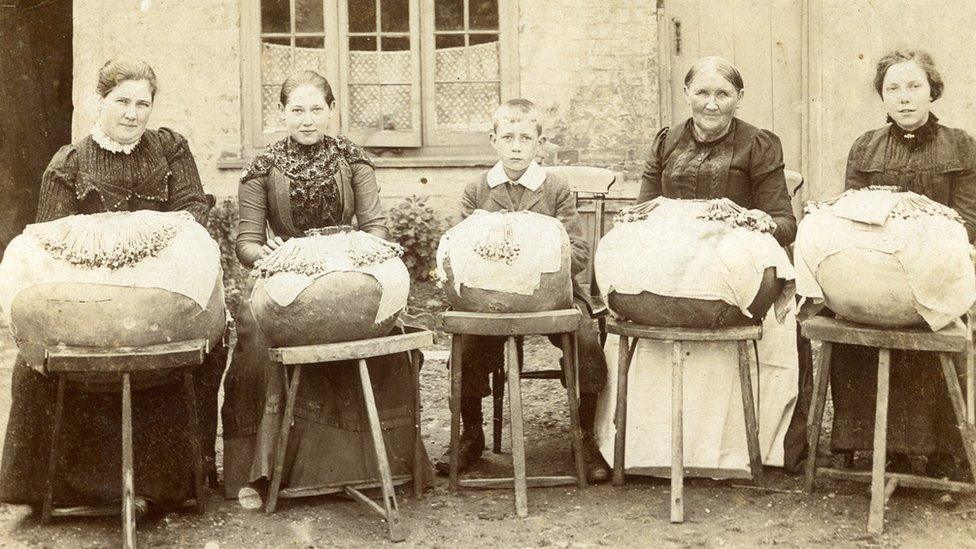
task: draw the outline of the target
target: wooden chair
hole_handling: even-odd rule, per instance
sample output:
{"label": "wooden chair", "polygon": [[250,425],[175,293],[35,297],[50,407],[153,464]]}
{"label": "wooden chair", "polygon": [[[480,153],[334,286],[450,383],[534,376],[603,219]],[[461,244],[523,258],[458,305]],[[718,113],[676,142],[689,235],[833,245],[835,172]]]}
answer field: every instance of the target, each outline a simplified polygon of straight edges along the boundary
{"label": "wooden chair", "polygon": [[45,354],[45,370],[56,377],[58,382],[46,491],[42,509],[42,522],[47,523],[53,517],[115,514],[115,508],[74,507],[57,509],[53,507],[53,496],[60,460],[60,443],[65,394],[70,378],[83,380],[87,376],[118,375],[121,385],[122,415],[122,488],[123,548],[136,547],[135,502],[132,420],[132,378],[165,371],[182,369],[181,377],[188,420],[186,433],[189,441],[193,466],[195,505],[198,512],[203,514],[205,503],[204,478],[192,368],[202,364],[209,350],[209,341],[202,339],[180,342],[140,347],[99,348],[63,346],[48,349]]}
{"label": "wooden chair", "polygon": [[762,484],[762,464],[759,443],[757,414],[752,390],[750,341],[758,341],[762,336],[762,326],[749,326],[711,329],[651,327],[610,318],[607,325],[608,332],[620,336],[619,345],[615,421],[615,439],[613,473],[613,485],[622,486],[624,482],[628,377],[630,365],[640,339],[647,339],[668,342],[672,347],[671,424],[671,523],[684,523],[683,479],[684,475],[683,450],[683,372],[684,354],[682,343],[688,341],[734,341],[738,343],[739,375],[751,472],[754,482]]}
{"label": "wooden chair", "polygon": [[[956,323],[937,332],[924,328],[882,328],[863,325],[840,319],[817,316],[801,323],[802,335],[812,341],[821,341],[822,345],[808,420],[808,458],[806,462],[805,488],[808,493],[813,491],[817,472],[832,478],[871,483],[871,499],[867,529],[870,533],[879,534],[883,531],[885,503],[898,485],[911,487],[959,492],[971,492],[976,490],[976,484],[964,483],[907,474],[886,473],[887,419],[889,387],[890,353],[891,349],[937,352],[939,356],[941,367],[971,472],[976,479],[976,431],[956,374],[953,353],[967,353],[966,361],[969,410],[973,402],[972,381],[974,368],[971,353],[971,328],[969,324]],[[871,473],[816,467],[816,459],[829,380],[831,351],[834,343],[858,345],[878,348],[879,352],[872,469]]]}
{"label": "wooden chair", "polygon": [[[578,405],[578,377],[575,333],[579,327],[582,315],[575,309],[535,313],[494,314],[446,311],[441,315],[444,331],[452,335],[450,366],[451,384],[450,394],[451,420],[451,445],[450,485],[453,491],[459,488],[477,488],[486,489],[514,486],[516,514],[520,517],[528,517],[527,486],[539,487],[575,484],[581,489],[586,486]],[[506,336],[504,361],[507,372],[511,421],[512,455],[514,478],[473,479],[459,480],[458,462],[460,445],[460,409],[462,364],[460,335]],[[565,380],[570,412],[572,442],[575,458],[576,476],[526,477],[524,433],[520,385],[520,364],[516,341],[516,336],[561,334],[561,346],[566,364]]]}
{"label": "wooden chair", "polygon": [[[282,365],[287,380],[289,366],[293,367],[288,386],[286,405],[278,440],[268,501],[265,510],[269,515],[275,511],[278,498],[314,496],[338,492],[344,492],[367,508],[380,514],[387,522],[389,538],[394,542],[406,540],[406,535],[400,519],[392,477],[367,365],[365,358],[409,352],[413,369],[415,438],[412,480],[415,497],[420,497],[423,492],[426,473],[425,454],[421,435],[420,358],[415,351],[433,344],[433,332],[423,331],[363,340],[329,344],[275,348],[270,349],[271,360]],[[303,367],[329,367],[328,363],[357,359],[359,375],[377,468],[380,474],[379,482],[348,482],[312,487],[299,487],[280,489],[284,471],[285,456]],[[360,489],[376,487],[382,488],[382,507],[363,494]]]}

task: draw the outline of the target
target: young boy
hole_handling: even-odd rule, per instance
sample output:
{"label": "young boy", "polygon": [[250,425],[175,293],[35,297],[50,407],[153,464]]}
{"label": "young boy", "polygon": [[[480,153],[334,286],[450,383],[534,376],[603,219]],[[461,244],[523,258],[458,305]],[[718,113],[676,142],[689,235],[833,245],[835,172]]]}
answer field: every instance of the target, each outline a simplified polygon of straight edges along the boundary
{"label": "young boy", "polygon": [[[554,217],[562,222],[570,238],[572,253],[571,266],[576,306],[584,312],[584,318],[589,319],[590,305],[580,291],[575,276],[586,267],[589,252],[571,190],[566,182],[546,172],[535,160],[537,150],[543,142],[540,110],[529,100],[515,99],[504,103],[493,113],[493,130],[490,134],[490,140],[499,157],[498,163],[485,174],[466,186],[462,199],[462,219],[477,209],[492,211],[530,211]],[[485,438],[483,428],[482,399],[491,393],[489,377],[503,365],[503,337],[477,336],[462,336],[462,383],[461,414],[463,429],[460,443],[459,470],[464,471],[480,458],[485,448]],[[578,331],[580,398],[580,421],[584,436],[584,454],[588,482],[601,482],[609,478],[609,471],[597,448],[593,434],[597,394],[606,384],[607,368],[597,329],[591,321]],[[448,450],[435,466],[442,475],[449,471],[450,454]]]}

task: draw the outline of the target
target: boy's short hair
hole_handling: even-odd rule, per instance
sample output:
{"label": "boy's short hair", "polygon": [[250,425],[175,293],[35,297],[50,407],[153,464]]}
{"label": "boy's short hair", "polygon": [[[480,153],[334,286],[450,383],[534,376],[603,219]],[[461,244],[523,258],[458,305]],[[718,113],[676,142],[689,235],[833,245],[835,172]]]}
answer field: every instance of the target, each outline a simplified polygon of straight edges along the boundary
{"label": "boy's short hair", "polygon": [[503,120],[511,122],[518,122],[527,120],[535,123],[537,132],[541,137],[542,131],[542,120],[543,114],[537,105],[526,99],[512,99],[504,102],[495,110],[492,116],[492,131],[497,132],[498,123]]}

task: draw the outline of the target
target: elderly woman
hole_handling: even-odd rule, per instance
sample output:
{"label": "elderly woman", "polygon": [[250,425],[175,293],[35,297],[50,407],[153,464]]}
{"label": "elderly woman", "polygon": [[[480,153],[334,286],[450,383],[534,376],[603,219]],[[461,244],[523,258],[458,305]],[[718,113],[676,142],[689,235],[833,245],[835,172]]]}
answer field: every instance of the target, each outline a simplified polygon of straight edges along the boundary
{"label": "elderly woman", "polygon": [[[783,153],[779,138],[771,132],[754,127],[734,116],[744,96],[744,84],[740,72],[726,59],[707,56],[697,61],[684,76],[684,92],[692,117],[657,133],[644,172],[637,200],[638,204],[661,196],[679,199],[707,199],[728,198],[760,217],[768,216],[775,226],[773,234],[782,247],[791,244],[796,234],[796,222],[785,183]],[[733,343],[687,343],[686,374],[702,381],[685,387],[685,416],[701,418],[704,423],[685,430],[687,464],[693,474],[712,476],[735,476],[748,473],[748,460],[736,378],[737,350]],[[670,451],[656,442],[667,439],[670,431],[669,415],[664,408],[670,401],[670,346],[642,339],[635,354],[629,382],[628,417],[642,418],[628,423],[626,462],[627,472],[669,474]],[[779,324],[770,318],[764,329],[764,337],[758,347],[760,367],[760,440],[764,463],[781,465],[783,460],[783,439],[796,393],[797,365],[794,323]],[[599,417],[602,450],[610,462],[613,443],[613,386],[602,394]],[[606,350],[611,369],[615,368],[618,340],[611,335]],[[641,363],[659,364],[665,367],[644,367]]]}
{"label": "elderly woman", "polygon": [[[270,146],[244,169],[239,190],[240,221],[236,255],[248,269],[290,237],[303,236],[307,230],[351,223],[354,215],[359,229],[384,239],[388,237],[385,213],[380,203],[372,161],[360,147],[343,137],[325,133],[337,103],[327,80],[313,71],[300,71],[289,76],[280,89],[281,116],[289,135]],[[225,383],[225,400],[222,412],[224,447],[224,480],[226,496],[238,496],[245,507],[261,506],[261,492],[269,479],[285,401],[285,390],[280,368],[269,361],[267,344],[256,324],[248,299],[237,313],[238,340]],[[362,455],[371,452],[368,424],[361,411],[363,399],[354,361],[329,368],[305,369],[296,404],[295,421],[286,458],[284,483],[293,487],[324,486],[379,478],[374,465]],[[411,474],[414,433],[412,375],[406,355],[393,355],[369,360],[369,368],[394,476]],[[268,237],[268,227],[276,236]]]}
{"label": "elderly woman", "polygon": [[[104,65],[98,73],[99,114],[91,132],[77,143],[60,148],[43,175],[36,221],[43,222],[71,215],[134,210],[187,211],[204,224],[209,207],[192,154],[184,137],[169,129],[147,130],[157,90],[157,79],[152,67],[141,61],[113,60]],[[99,504],[121,500],[121,458],[116,446],[121,432],[118,395],[69,391],[66,397],[60,446],[63,459],[54,492],[54,504]],[[186,458],[190,451],[184,432],[186,423],[182,392],[176,383],[138,391],[133,394],[134,467],[137,496],[165,506],[177,506],[193,496],[192,464]],[[0,500],[7,503],[39,504],[44,496],[57,382],[17,361],[13,372],[11,409],[0,472]],[[214,454],[217,414],[217,394],[227,355],[222,347],[213,352],[195,374],[202,444],[210,476],[215,479]]]}
{"label": "elderly woman", "polygon": [[[851,146],[846,169],[846,188],[857,188],[873,185],[893,185],[928,197],[955,209],[964,220],[971,242],[976,236],[976,141],[963,130],[943,126],[931,109],[932,103],[942,95],[944,84],[930,56],[921,50],[901,49],[885,54],[877,64],[874,86],[884,105],[888,124],[860,136]],[[927,456],[927,474],[938,477],[959,477],[963,472],[957,468],[958,457],[964,455],[936,354],[922,352],[892,351],[888,429],[889,471],[908,472],[911,468],[910,456]],[[854,451],[872,449],[878,352],[868,347],[835,345],[831,360],[831,381],[834,414],[831,442],[833,451],[841,453],[849,464]]]}

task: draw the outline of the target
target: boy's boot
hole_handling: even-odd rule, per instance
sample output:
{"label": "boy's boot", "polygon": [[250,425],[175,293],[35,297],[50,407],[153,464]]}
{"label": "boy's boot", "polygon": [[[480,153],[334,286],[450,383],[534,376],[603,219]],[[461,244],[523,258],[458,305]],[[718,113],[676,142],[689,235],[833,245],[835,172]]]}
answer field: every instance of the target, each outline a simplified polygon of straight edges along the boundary
{"label": "boy's boot", "polygon": [[[458,467],[459,472],[463,472],[480,459],[485,447],[485,438],[483,428],[482,401],[481,397],[461,397],[460,402],[460,410],[463,429],[460,440],[459,460]],[[450,447],[434,465],[439,474],[446,475],[450,473]]]}
{"label": "boy's boot", "polygon": [[597,400],[597,393],[585,393],[580,395],[579,404],[579,411],[580,423],[583,436],[583,452],[587,481],[591,483],[601,483],[607,481],[610,476],[610,471],[598,447],[594,433],[594,429]]}

